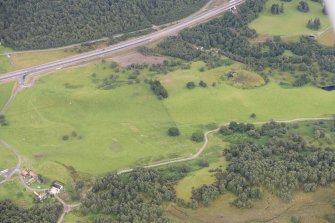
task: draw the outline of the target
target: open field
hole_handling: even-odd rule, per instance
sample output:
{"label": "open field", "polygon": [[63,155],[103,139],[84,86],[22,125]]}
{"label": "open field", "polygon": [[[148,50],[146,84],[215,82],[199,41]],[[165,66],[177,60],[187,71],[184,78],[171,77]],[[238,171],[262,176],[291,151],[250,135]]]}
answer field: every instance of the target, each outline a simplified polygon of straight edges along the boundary
{"label": "open field", "polygon": [[[300,0],[292,0],[292,2],[280,2],[276,0],[269,0],[266,5],[265,10],[261,13],[260,17],[251,23],[249,27],[256,29],[258,34],[268,36],[279,35],[286,36],[306,34],[316,33],[328,28],[330,24],[327,16],[322,13],[322,4],[311,1],[308,1],[310,11],[306,13],[303,13],[297,10],[297,6]],[[321,26],[320,30],[316,31],[311,30],[306,27],[308,20],[316,18],[316,17],[320,18],[321,22]],[[279,4],[284,3],[284,13],[280,15],[272,15],[270,9],[272,4]]]}
{"label": "open field", "polygon": [[1,110],[8,100],[10,98],[14,84],[15,83],[11,82],[9,83],[1,84],[0,87],[0,112]]}
{"label": "open field", "polygon": [[14,153],[7,148],[3,147],[5,146],[0,145],[0,171],[3,170],[8,169],[6,168],[11,168],[16,166],[18,161],[17,158]]}
{"label": "open field", "polygon": [[254,207],[250,209],[237,209],[229,204],[235,199],[233,194],[227,193],[222,196],[208,208],[202,208],[195,210],[186,209],[178,207],[174,204],[171,204],[166,210],[166,215],[171,218],[175,222],[188,222],[205,223],[214,222],[237,223],[259,223],[264,222],[275,223],[289,223],[292,216],[300,217],[302,223],[327,223],[323,218],[324,214],[334,213],[333,200],[335,199],[334,192],[334,184],[333,186],[319,189],[315,192],[311,193],[307,193],[299,192],[294,196],[292,201],[288,202],[283,201],[269,193],[265,194],[262,200],[255,203]]}
{"label": "open field", "polygon": [[[156,162],[161,160],[190,155],[198,149],[199,145],[190,141],[191,134],[209,123],[224,123],[232,120],[251,121],[249,117],[251,113],[257,113],[257,118],[253,121],[265,121],[272,118],[280,120],[309,117],[326,116],[335,112],[335,106],[333,100],[335,92],[328,92],[309,86],[301,88],[284,89],[274,83],[258,88],[245,90],[233,87],[220,80],[220,77],[235,66],[241,66],[237,63],[229,67],[223,67],[203,72],[198,71],[204,65],[199,62],[193,64],[191,70],[178,70],[166,75],[157,76],[168,90],[170,97],[160,102],[151,92],[148,85],[143,83],[123,86],[108,90],[97,89],[98,82],[111,74],[116,74],[116,71],[111,69],[109,63],[65,70],[40,79],[34,87],[19,93],[6,114],[10,123],[10,127],[0,128],[1,137],[23,154],[23,163],[25,167],[30,167],[50,179],[58,179],[66,183],[77,174],[87,173],[91,175],[100,175],[113,170]],[[184,87],[189,80],[197,83],[202,79],[207,82],[209,87],[189,90]],[[179,137],[173,138],[167,136],[166,131],[170,126],[178,126],[183,134]],[[119,71],[120,80],[126,80],[131,71]],[[147,71],[142,71],[140,78],[147,78],[153,76]],[[210,86],[212,82],[218,82],[216,87]],[[92,72],[97,74],[96,78],[91,77]],[[68,140],[61,139],[66,135]]]}
{"label": "open field", "polygon": [[18,205],[22,207],[30,207],[32,204],[32,199],[33,195],[32,193],[27,191],[23,188],[22,184],[18,179],[17,175],[14,175],[16,176],[12,176],[17,179],[15,179],[5,183],[4,185],[0,186],[0,200],[4,200],[8,199],[12,201]]}

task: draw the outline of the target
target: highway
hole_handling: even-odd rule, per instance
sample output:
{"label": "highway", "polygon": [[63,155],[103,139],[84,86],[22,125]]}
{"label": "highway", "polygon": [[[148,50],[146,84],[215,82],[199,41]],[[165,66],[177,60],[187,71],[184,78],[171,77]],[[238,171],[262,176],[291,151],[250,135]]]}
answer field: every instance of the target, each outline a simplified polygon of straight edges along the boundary
{"label": "highway", "polygon": [[5,81],[16,78],[24,78],[28,75],[34,74],[61,68],[78,63],[98,58],[110,53],[133,48],[153,42],[165,37],[175,34],[184,29],[191,26],[196,25],[208,20],[213,17],[238,5],[244,2],[244,0],[232,0],[229,2],[221,5],[209,10],[202,12],[195,16],[191,16],[180,21],[176,24],[166,28],[150,34],[130,40],[126,41],[101,49],[81,54],[75,56],[36,66],[29,68],[7,73],[0,75],[0,81]]}

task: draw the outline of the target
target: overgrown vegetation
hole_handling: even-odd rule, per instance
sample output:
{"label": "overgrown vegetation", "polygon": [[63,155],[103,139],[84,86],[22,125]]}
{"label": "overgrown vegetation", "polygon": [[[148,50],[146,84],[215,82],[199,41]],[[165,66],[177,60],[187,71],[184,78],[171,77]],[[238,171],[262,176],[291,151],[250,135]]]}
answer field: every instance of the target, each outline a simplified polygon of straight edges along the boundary
{"label": "overgrown vegetation", "polygon": [[25,1],[16,0],[10,1],[0,0],[0,41],[4,44],[15,49],[33,49],[54,47],[96,39],[104,37],[109,37],[114,34],[129,32],[151,27],[153,24],[158,25],[180,19],[200,9],[208,0],[131,0],[126,1],[108,0],[104,0],[96,2],[83,0],[75,1],[68,0],[64,1],[31,0]]}
{"label": "overgrown vegetation", "polygon": [[[307,142],[304,135],[296,134],[295,129],[299,127],[296,125],[290,126],[283,123],[270,122],[265,124],[258,128],[251,124],[247,124],[232,122],[229,126],[221,128],[220,133],[226,136],[233,134],[237,134],[244,135],[245,140],[239,141],[233,141],[231,146],[224,151],[224,155],[229,164],[226,170],[216,170],[216,182],[212,185],[206,185],[193,191],[192,201],[190,206],[195,207],[201,204],[207,206],[220,194],[227,190],[235,194],[237,197],[233,203],[236,207],[243,208],[249,208],[253,206],[253,200],[262,198],[262,187],[266,189],[284,200],[290,200],[294,192],[300,190],[307,192],[314,192],[318,187],[329,185],[335,181],[335,174],[333,166],[335,165],[335,149],[327,146],[318,146]],[[318,129],[329,132],[334,131],[334,124],[325,126],[321,122],[314,125],[314,133]],[[322,139],[327,134],[323,133]],[[320,136],[320,132],[316,135]]]}
{"label": "overgrown vegetation", "polygon": [[175,199],[175,193],[172,187],[168,185],[166,180],[155,170],[142,169],[138,169],[126,176],[122,176],[114,174],[110,174],[96,181],[92,188],[92,189],[82,201],[82,213],[87,214],[93,213],[96,214],[103,214],[94,218],[94,223],[107,222],[114,222],[115,218],[119,222],[169,222],[163,215],[163,209],[159,206],[165,201],[171,201]]}
{"label": "overgrown vegetation", "polygon": [[0,222],[5,223],[23,223],[43,222],[56,223],[62,211],[62,204],[38,204],[28,209],[21,208],[16,205],[10,201],[6,201],[0,201]]}

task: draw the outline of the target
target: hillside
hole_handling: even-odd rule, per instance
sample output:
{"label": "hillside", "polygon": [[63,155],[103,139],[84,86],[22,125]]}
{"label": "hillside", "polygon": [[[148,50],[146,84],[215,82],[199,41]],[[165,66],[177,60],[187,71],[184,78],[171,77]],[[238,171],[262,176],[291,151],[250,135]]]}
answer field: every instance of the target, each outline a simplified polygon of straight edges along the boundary
{"label": "hillside", "polygon": [[196,11],[205,4],[208,0],[129,0],[125,1],[113,0],[90,1],[84,0],[75,1],[71,0],[58,1],[56,0],[30,0],[24,1],[16,0],[10,1],[0,0],[0,40],[4,44],[15,49],[31,49],[56,47],[110,36],[114,34],[129,32],[151,27],[153,25],[158,25],[180,19]]}

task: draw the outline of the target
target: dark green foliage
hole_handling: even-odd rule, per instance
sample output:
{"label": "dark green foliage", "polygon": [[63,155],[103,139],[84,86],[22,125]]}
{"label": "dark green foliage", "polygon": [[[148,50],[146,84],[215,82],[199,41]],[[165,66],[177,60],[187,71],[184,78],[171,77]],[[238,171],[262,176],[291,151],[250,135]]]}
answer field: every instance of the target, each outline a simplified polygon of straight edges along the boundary
{"label": "dark green foliage", "polygon": [[316,30],[320,29],[321,23],[319,18],[315,18],[314,20],[309,20],[307,24],[307,27],[310,29]]}
{"label": "dark green foliage", "polygon": [[305,1],[300,1],[298,6],[297,7],[298,10],[305,13],[308,12],[309,12],[309,6],[307,2]]}
{"label": "dark green foliage", "polygon": [[200,56],[201,51],[196,48],[192,45],[183,40],[179,37],[170,37],[158,45],[159,48],[161,53],[168,56],[176,57],[184,59],[190,61]]}
{"label": "dark green foliage", "polygon": [[199,86],[205,88],[207,87],[207,83],[205,83],[205,82],[201,80],[199,83]]}
{"label": "dark green foliage", "polygon": [[196,86],[194,82],[188,82],[186,85],[187,88],[190,89],[194,89]]}
{"label": "dark green foliage", "polygon": [[31,208],[27,209],[20,208],[10,201],[0,201],[0,223],[37,223],[41,222],[56,223],[62,211],[62,205],[58,204],[41,204],[35,205]]}
{"label": "dark green foliage", "polygon": [[4,115],[0,114],[0,126],[8,126],[9,124]]}
{"label": "dark green foliage", "polygon": [[271,13],[274,14],[280,14],[284,13],[284,7],[283,2],[281,5],[277,4],[273,4],[271,7]]}
{"label": "dark green foliage", "polygon": [[159,206],[165,201],[171,201],[175,199],[175,192],[172,186],[168,185],[157,171],[146,169],[138,169],[126,176],[122,176],[114,174],[110,174],[105,177],[98,179],[93,186],[92,189],[82,201],[82,213],[103,214],[105,219],[96,219],[95,222],[106,222],[104,220],[115,222],[169,222],[163,215],[163,209]]}
{"label": "dark green foliage", "polygon": [[250,131],[255,129],[255,126],[252,124],[239,123],[233,122],[229,122],[231,123],[227,126],[221,127],[220,129],[220,133],[224,135],[229,135],[237,132],[238,133],[246,133]]}
{"label": "dark green foliage", "polygon": [[176,127],[172,127],[168,129],[168,135],[172,137],[175,137],[180,135],[180,132],[178,128]]}
{"label": "dark green foliage", "polygon": [[253,113],[250,115],[250,119],[251,118],[255,119],[257,117],[255,113]]}
{"label": "dark green foliage", "polygon": [[204,133],[201,131],[197,131],[193,133],[191,137],[191,140],[195,142],[200,142],[204,141]]}
{"label": "dark green foliage", "polygon": [[151,89],[154,93],[156,95],[161,99],[167,98],[168,97],[168,93],[166,89],[165,89],[163,85],[161,85],[160,81],[156,80],[152,81],[149,82],[149,83],[151,87]]}
{"label": "dark green foliage", "polygon": [[192,192],[192,197],[191,197],[193,201],[197,201],[198,203],[202,203],[205,207],[209,206],[209,204],[215,200],[220,194],[220,192],[217,187],[216,187],[212,185],[203,185],[202,187],[194,189],[193,187]]}
{"label": "dark green foliage", "polygon": [[[238,207],[252,207],[252,200],[260,198],[261,194],[260,188],[264,187],[270,191],[283,199],[291,199],[293,192],[298,190],[302,190],[306,192],[312,192],[316,190],[318,186],[323,186],[331,184],[335,181],[335,171],[333,167],[335,164],[335,151],[331,149],[318,148],[314,146],[308,146],[304,139],[300,136],[295,134],[289,134],[287,125],[271,122],[264,125],[259,129],[252,130],[264,137],[270,137],[268,141],[264,143],[244,142],[238,143],[225,150],[224,154],[229,164],[226,171],[217,172],[217,185],[224,184],[226,189],[236,194],[237,198],[234,204]],[[238,129],[234,123],[235,129]]]}
{"label": "dark green foliage", "polygon": [[30,49],[54,47],[96,39],[104,37],[109,37],[115,34],[129,32],[146,28],[150,28],[153,24],[157,25],[177,20],[190,14],[201,8],[208,0],[129,0],[125,1],[113,0],[102,0],[96,1],[76,0],[78,1],[68,0],[59,1],[53,0],[14,0],[8,1],[4,0],[0,0],[0,41],[6,45],[15,49]]}

